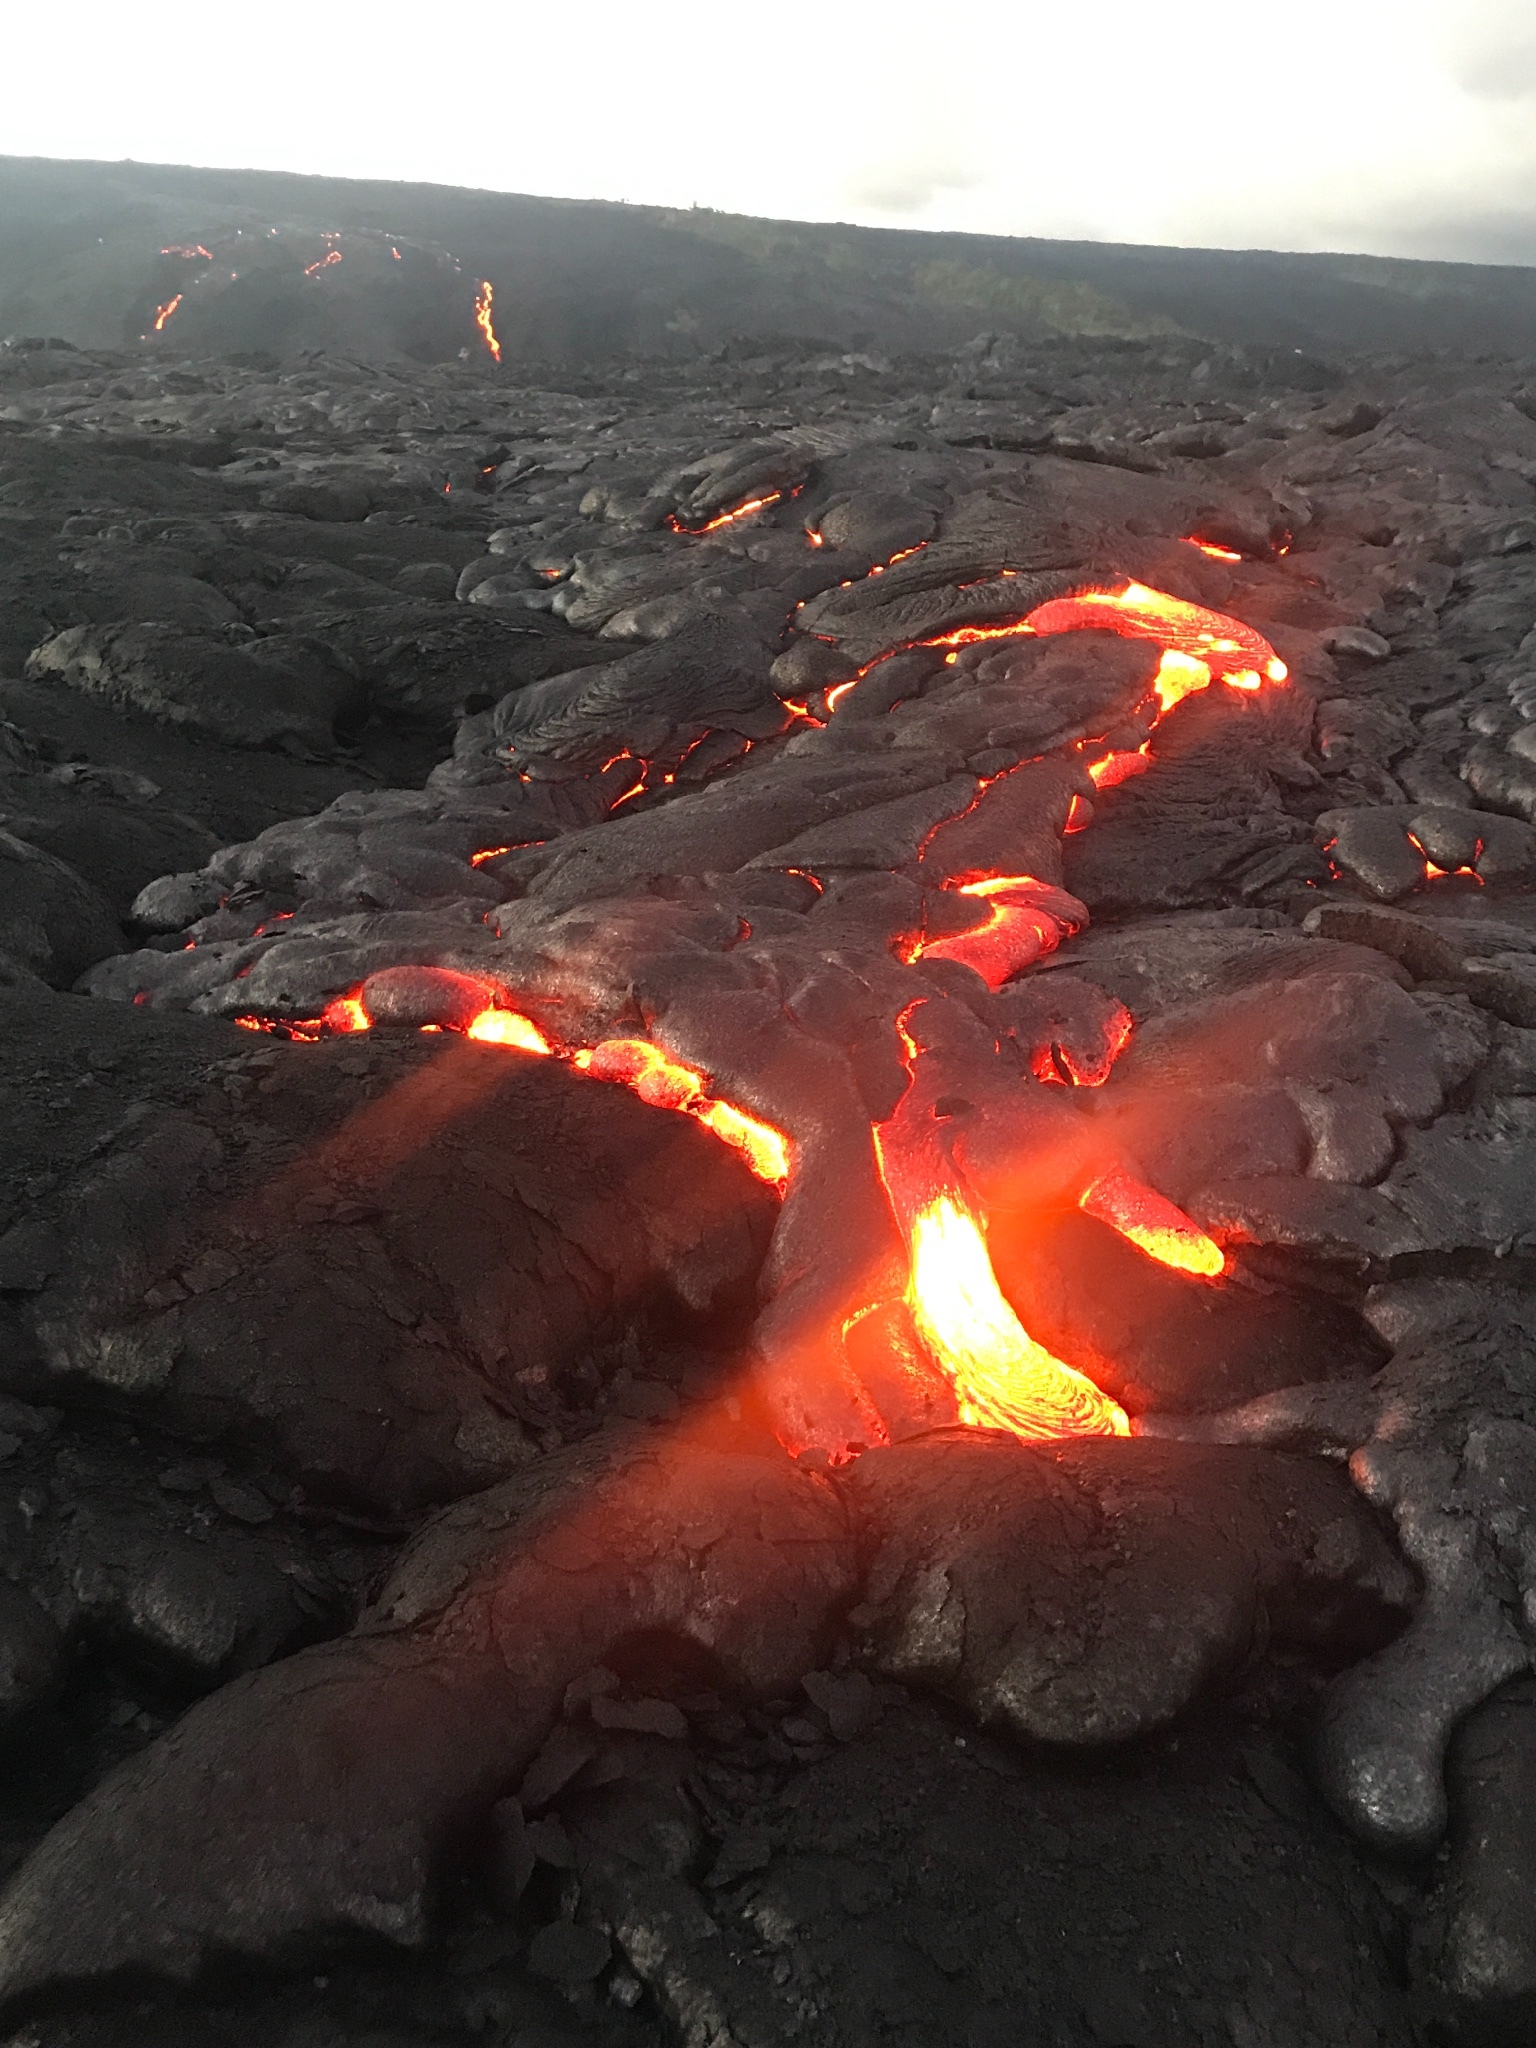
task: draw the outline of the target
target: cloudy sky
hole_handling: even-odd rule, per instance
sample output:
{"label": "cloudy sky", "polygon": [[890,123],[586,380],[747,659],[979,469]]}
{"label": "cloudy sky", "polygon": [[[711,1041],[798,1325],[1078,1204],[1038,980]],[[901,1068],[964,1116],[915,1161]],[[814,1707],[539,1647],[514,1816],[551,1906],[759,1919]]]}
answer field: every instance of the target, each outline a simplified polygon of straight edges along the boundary
{"label": "cloudy sky", "polygon": [[0,153],[246,166],[712,207],[781,217],[1145,242],[1335,250],[1536,263],[1536,0],[1294,0],[1269,8],[1218,8],[1208,0],[974,0],[776,1],[747,7],[724,0],[495,0],[481,8],[397,9],[363,0],[269,0],[247,9],[207,0],[78,0],[8,21]]}

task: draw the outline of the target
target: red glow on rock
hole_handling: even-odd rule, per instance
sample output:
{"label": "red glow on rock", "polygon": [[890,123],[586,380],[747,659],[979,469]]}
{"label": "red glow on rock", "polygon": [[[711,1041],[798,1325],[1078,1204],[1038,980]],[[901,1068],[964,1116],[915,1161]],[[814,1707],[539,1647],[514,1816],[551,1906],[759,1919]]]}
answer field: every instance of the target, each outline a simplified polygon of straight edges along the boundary
{"label": "red glow on rock", "polygon": [[304,275],[313,276],[340,263],[343,259],[341,250],[333,247],[323,257],[312,264],[305,266]]}
{"label": "red glow on rock", "polygon": [[1133,1019],[1122,1005],[1105,1025],[1102,1046],[1091,1056],[1067,1044],[1058,1042],[1036,1048],[1030,1059],[1030,1069],[1036,1080],[1046,1084],[1092,1087],[1102,1086],[1108,1079],[1114,1063],[1133,1035]]}
{"label": "red glow on rock", "polygon": [[157,334],[163,331],[182,303],[184,295],[179,293],[155,309],[152,326],[152,331]]}

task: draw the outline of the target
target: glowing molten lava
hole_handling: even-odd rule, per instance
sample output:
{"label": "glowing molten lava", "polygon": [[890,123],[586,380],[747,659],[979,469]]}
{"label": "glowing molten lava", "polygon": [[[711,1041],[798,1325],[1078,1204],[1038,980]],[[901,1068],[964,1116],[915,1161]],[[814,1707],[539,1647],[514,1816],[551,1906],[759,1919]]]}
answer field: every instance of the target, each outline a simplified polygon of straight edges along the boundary
{"label": "glowing molten lava", "polygon": [[373,1021],[359,997],[353,994],[333,1000],[323,1012],[321,1022],[329,1031],[339,1034],[349,1034],[371,1030]]}
{"label": "glowing molten lava", "polygon": [[756,1177],[780,1188],[787,1182],[790,1164],[788,1142],[781,1132],[735,1107],[708,1095],[704,1076],[646,1040],[618,1039],[602,1042],[589,1052],[577,1052],[573,1064],[595,1077],[625,1083],[647,1104],[688,1114],[739,1152]]}
{"label": "glowing molten lava", "polygon": [[955,1388],[961,1421],[970,1426],[1002,1428],[1030,1441],[1074,1435],[1129,1435],[1129,1422],[1123,1410],[1089,1380],[1031,1339],[1000,1290],[980,1227],[955,1197],[941,1194],[918,1211],[910,1229],[911,1265],[907,1302],[920,1335]]}
{"label": "glowing molten lava", "polygon": [[315,276],[321,271],[337,265],[343,260],[342,253],[339,249],[332,247],[324,257],[305,267],[304,274],[308,276]]}
{"label": "glowing molten lava", "polygon": [[[1289,671],[1263,636],[1238,620],[1134,582],[1112,589],[1094,589],[1044,603],[1023,617],[993,625],[964,626],[906,644],[895,653],[917,646],[956,650],[967,645],[1032,635],[1043,637],[1094,628],[1161,643],[1163,656],[1155,686],[1162,713],[1218,678],[1235,689],[1258,690],[1266,682],[1285,682]],[[883,655],[825,693],[829,714],[856,683],[889,656]]]}
{"label": "glowing molten lava", "polygon": [[1171,1201],[1116,1168],[1102,1175],[1081,1195],[1079,1205],[1084,1213],[1106,1224],[1159,1263],[1187,1274],[1213,1278],[1223,1272],[1226,1260],[1220,1247]]}
{"label": "glowing molten lava", "polygon": [[184,294],[178,293],[169,300],[156,308],[151,331],[157,333],[162,332],[183,301]]}
{"label": "glowing molten lava", "polygon": [[490,280],[480,280],[474,303],[474,318],[488,351],[496,362],[501,363],[502,348],[494,329],[493,318],[494,291]]}
{"label": "glowing molten lava", "polygon": [[1149,770],[1153,766],[1149,743],[1134,751],[1113,751],[1088,765],[1088,773],[1096,789],[1112,788]]}
{"label": "glowing molten lava", "polygon": [[994,992],[1020,971],[1057,949],[1061,941],[1084,927],[1081,906],[1064,892],[1027,875],[986,877],[960,885],[959,894],[988,900],[989,920],[977,930],[914,943],[908,955],[909,961],[924,957],[956,961],[973,969]]}
{"label": "glowing molten lava", "polygon": [[537,1055],[550,1055],[554,1050],[540,1029],[531,1019],[520,1013],[490,1005],[473,1018],[465,1028],[465,1037],[478,1042],[506,1046]]}
{"label": "glowing molten lava", "polygon": [[1244,559],[1240,552],[1211,542],[1204,541],[1193,535],[1189,535],[1184,538],[1203,553],[1214,559],[1230,562],[1240,562]]}

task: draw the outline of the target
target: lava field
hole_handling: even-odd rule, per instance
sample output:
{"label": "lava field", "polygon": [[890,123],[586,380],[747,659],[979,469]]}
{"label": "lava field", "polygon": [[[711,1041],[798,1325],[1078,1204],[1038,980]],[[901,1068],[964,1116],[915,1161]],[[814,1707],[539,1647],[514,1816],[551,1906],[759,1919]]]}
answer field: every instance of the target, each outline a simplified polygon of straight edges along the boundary
{"label": "lava field", "polygon": [[788,340],[534,368],[501,346],[488,282],[466,348],[437,364],[333,352],[182,354],[174,307],[117,350],[14,337],[0,353],[0,2041],[16,2048],[1473,2048],[1536,2036],[1536,363],[1444,353],[1332,358],[1189,339],[981,337],[956,350],[888,354]]}

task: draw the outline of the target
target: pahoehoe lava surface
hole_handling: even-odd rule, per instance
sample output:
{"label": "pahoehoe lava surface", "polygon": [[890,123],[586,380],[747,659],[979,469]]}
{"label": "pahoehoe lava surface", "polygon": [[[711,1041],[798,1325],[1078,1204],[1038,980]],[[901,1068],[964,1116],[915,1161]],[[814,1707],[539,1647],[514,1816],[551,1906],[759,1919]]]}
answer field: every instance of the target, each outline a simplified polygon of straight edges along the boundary
{"label": "pahoehoe lava surface", "polygon": [[[986,336],[926,353],[767,339],[533,364],[519,344],[260,352],[236,304],[111,350],[15,337],[0,349],[0,1813],[0,2028],[34,2048],[178,2044],[921,2048],[1401,2048],[1528,2041],[1536,2024],[1536,1715],[1536,364],[1511,358],[1307,356],[1180,335]],[[1039,1367],[1055,1409],[997,1395],[977,1322]],[[409,248],[421,308],[451,279],[424,239]],[[946,1229],[964,1315],[924,1279]]]}

